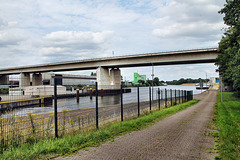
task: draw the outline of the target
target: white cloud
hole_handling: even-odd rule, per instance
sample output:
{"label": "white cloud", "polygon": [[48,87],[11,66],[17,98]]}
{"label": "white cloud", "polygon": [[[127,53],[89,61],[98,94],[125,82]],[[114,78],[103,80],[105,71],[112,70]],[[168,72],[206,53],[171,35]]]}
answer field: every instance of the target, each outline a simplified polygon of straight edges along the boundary
{"label": "white cloud", "polygon": [[0,17],[0,48],[10,46],[19,44],[22,41],[26,40],[25,35],[26,37],[26,33],[25,30],[18,28],[14,28],[14,26],[18,23],[15,21],[10,21],[8,22],[4,20]]}
{"label": "white cloud", "polygon": [[8,26],[11,27],[13,27],[17,25],[19,23],[16,21],[10,21],[9,23],[8,21]]}
{"label": "white cloud", "polygon": [[203,22],[199,21],[201,22],[190,22],[186,24],[176,23],[164,28],[158,29],[154,29],[152,33],[156,36],[160,38],[188,38],[195,39],[203,41],[203,40],[206,41],[213,40],[211,39],[217,40],[218,37],[216,37],[221,35],[219,31],[223,27],[217,23],[218,24],[211,24]]}
{"label": "white cloud", "polygon": [[74,45],[89,44],[87,43],[94,44],[100,44],[104,43],[109,40],[107,39],[114,33],[111,31],[95,32],[91,32],[73,31],[56,31],[58,32],[53,32],[49,34],[48,34],[42,39],[45,41],[50,42],[50,44],[48,42],[48,45],[59,45],[59,46],[66,45]]}
{"label": "white cloud", "polygon": [[103,56],[105,51],[111,43],[111,40],[113,35],[113,31],[91,32],[90,31],[86,32],[80,31],[56,31],[58,32],[54,32],[50,33],[43,37],[42,42],[42,50],[41,48],[40,53],[45,59],[49,58],[49,60],[51,60],[55,59],[54,61],[58,60],[61,61],[80,59],[87,58],[101,57]]}
{"label": "white cloud", "polygon": [[185,68],[191,69],[195,69],[197,67],[193,65],[190,65]]}
{"label": "white cloud", "polygon": [[16,29],[13,30],[13,29],[9,30],[0,31],[0,48],[3,47],[5,47],[19,44],[21,41],[25,40],[24,34],[22,30]]}
{"label": "white cloud", "polygon": [[174,0],[169,2],[166,6],[159,8],[158,13],[162,15],[162,17],[156,19],[153,24],[156,28],[152,32],[153,35],[161,39],[170,40],[172,39],[180,41],[189,41],[189,47],[193,41],[198,42],[205,42],[216,41],[212,43],[216,46],[220,39],[222,34],[221,30],[224,26],[222,20],[222,16],[217,13],[222,7],[215,1],[211,2],[207,1],[196,1],[184,0],[176,1]]}
{"label": "white cloud", "polygon": [[[221,38],[223,25],[222,16],[217,13],[223,6],[225,0],[165,0],[161,1],[157,0],[136,0],[132,1],[108,0],[104,1],[88,0],[70,1],[50,0],[18,0],[10,3],[7,1],[2,1],[0,7],[1,12],[0,21],[0,68],[4,67],[44,63],[63,61],[92,58],[97,57],[111,56],[113,50],[116,56],[130,54],[146,53],[175,50],[216,47]],[[123,73],[130,76],[134,70],[129,69]],[[171,71],[173,66],[163,68]],[[184,73],[181,69],[176,71],[180,73]],[[165,77],[170,77],[170,74],[164,74]],[[143,69],[147,74],[149,69]],[[163,72],[162,68],[158,68]]]}

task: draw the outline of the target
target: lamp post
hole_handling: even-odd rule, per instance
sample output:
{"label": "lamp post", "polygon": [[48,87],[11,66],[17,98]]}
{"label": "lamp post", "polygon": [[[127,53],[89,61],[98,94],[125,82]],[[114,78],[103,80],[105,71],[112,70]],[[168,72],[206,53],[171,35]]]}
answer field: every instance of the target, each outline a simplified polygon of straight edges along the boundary
{"label": "lamp post", "polygon": [[208,82],[207,79],[207,72],[205,72],[206,74],[206,87]]}
{"label": "lamp post", "polygon": [[154,82],[153,84],[154,74],[154,68],[153,63],[151,63],[152,65],[152,75],[151,73],[152,79],[152,102],[153,100],[153,86]]}
{"label": "lamp post", "polygon": [[146,61],[144,62],[151,63],[152,67],[152,75],[151,73],[152,79],[152,102],[153,100],[153,88],[154,82],[153,84],[154,76],[154,67],[153,63],[148,61],[149,62]]}

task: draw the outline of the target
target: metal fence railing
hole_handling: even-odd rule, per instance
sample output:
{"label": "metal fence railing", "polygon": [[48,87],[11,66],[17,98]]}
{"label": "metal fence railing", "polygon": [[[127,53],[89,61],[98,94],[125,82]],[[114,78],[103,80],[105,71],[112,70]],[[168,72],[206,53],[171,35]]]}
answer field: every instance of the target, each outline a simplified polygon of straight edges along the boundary
{"label": "metal fence railing", "polygon": [[[60,137],[69,134],[74,134],[93,129],[99,128],[110,123],[118,121],[122,121],[158,110],[170,107],[193,99],[193,91],[189,91],[160,89],[159,87],[144,87],[124,88],[120,86],[116,89],[112,89],[113,86],[101,86],[100,89],[96,82],[95,86],[90,86],[84,93],[81,88],[74,90],[75,94],[73,97],[62,99],[63,95],[59,92],[62,88],[55,83],[55,84],[49,88],[52,88],[46,96],[40,95],[33,91],[29,93],[25,91],[24,95],[28,94],[32,95],[28,99],[8,100],[0,102],[1,111],[0,126],[0,146],[2,151],[11,146],[15,146],[27,142],[33,142],[50,137]],[[35,104],[28,104],[31,106],[37,106],[34,108],[21,108],[25,106],[19,102],[26,103],[31,103],[29,101],[36,101]],[[53,104],[43,104],[49,100]],[[44,90],[46,94],[48,91]]]}

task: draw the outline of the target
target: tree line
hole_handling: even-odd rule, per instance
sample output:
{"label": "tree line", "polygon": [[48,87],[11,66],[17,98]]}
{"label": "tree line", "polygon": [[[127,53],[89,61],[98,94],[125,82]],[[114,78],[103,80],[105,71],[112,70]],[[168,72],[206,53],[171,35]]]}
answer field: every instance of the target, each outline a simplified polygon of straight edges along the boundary
{"label": "tree line", "polygon": [[186,79],[182,78],[178,80],[168,81],[165,82],[169,85],[179,85],[187,83],[199,83],[201,81],[205,83],[209,82],[209,79],[200,79],[202,78],[194,79],[188,78]]}
{"label": "tree line", "polygon": [[153,86],[151,85],[156,86],[160,86],[164,84],[165,82],[161,80],[161,82],[158,77],[156,77],[152,80],[149,80],[149,79],[145,81],[143,80],[138,80],[138,84],[135,85],[139,86],[137,85],[142,86]]}
{"label": "tree line", "polygon": [[187,83],[199,83],[201,81],[205,83],[209,82],[209,79],[200,79],[202,78],[194,79],[188,78],[186,79],[182,78],[178,80],[168,81],[164,82],[166,81],[161,80],[161,82],[158,77],[156,77],[152,80],[154,81],[147,79],[149,80],[143,81],[145,80],[138,80],[138,83],[140,83],[136,85],[145,86],[158,86],[165,85],[166,82],[167,84],[168,85],[179,85]]}
{"label": "tree line", "polygon": [[224,14],[224,19],[223,17],[224,23],[229,27],[225,28],[225,32],[224,35],[219,43],[219,47],[218,51],[220,54],[217,59],[216,65],[219,65],[219,69],[218,70],[220,74],[225,85],[233,87],[233,89],[237,91],[237,92],[240,97],[240,1],[238,0],[227,0],[225,5],[224,6],[219,12],[220,14]]}

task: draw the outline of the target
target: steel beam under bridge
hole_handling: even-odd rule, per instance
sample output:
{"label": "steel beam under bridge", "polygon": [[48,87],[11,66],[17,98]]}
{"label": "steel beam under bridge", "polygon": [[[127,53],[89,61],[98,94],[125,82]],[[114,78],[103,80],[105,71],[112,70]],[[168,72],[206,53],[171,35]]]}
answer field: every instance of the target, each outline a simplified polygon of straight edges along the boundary
{"label": "steel beam under bridge", "polygon": [[180,51],[166,52],[152,53],[132,55],[103,58],[83,60],[63,62],[46,64],[27,66],[0,69],[0,75],[7,75],[23,73],[32,73],[49,72],[66,71],[83,70],[87,70],[96,69],[101,66],[101,67],[112,68],[138,67],[145,66],[169,65],[184,64],[207,63],[214,63],[219,53],[217,53],[217,48],[211,48],[209,49],[186,50]]}

